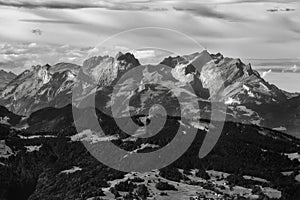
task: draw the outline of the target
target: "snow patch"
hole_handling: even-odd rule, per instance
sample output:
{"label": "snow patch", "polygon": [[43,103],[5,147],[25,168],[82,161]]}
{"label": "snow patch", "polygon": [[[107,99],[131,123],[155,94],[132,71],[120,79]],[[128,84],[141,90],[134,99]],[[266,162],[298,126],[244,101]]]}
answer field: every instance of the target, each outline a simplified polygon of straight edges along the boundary
{"label": "snow patch", "polygon": [[5,144],[5,140],[0,140],[0,158],[8,158],[12,155],[14,154],[11,148],[9,147]]}
{"label": "snow patch", "polygon": [[291,160],[297,159],[300,163],[300,154],[298,153],[287,153],[283,154],[286,156]]}
{"label": "snow patch", "polygon": [[249,87],[245,85],[243,85],[244,90],[246,90],[248,95],[249,95],[249,97],[255,98],[255,96],[253,92],[251,91],[250,87]]}
{"label": "snow patch", "polygon": [[37,135],[27,136],[17,135],[22,139],[29,139],[44,138],[55,138],[58,136],[50,135]]}
{"label": "snow patch", "polygon": [[39,151],[42,146],[42,144],[38,146],[23,146],[26,148],[26,152],[28,152],[31,153],[29,152]]}
{"label": "snow patch", "polygon": [[244,179],[249,180],[260,182],[264,183],[268,183],[268,181],[264,179],[256,177],[250,176],[244,175],[246,176],[243,176]]}
{"label": "snow patch", "polygon": [[277,128],[273,128],[273,130],[280,131],[287,131],[287,128],[281,126]]}
{"label": "snow patch", "polygon": [[226,106],[227,105],[229,105],[240,104],[241,102],[237,100],[230,97],[225,101]]}
{"label": "snow patch", "polygon": [[190,125],[194,127],[195,128],[200,129],[198,130],[208,131],[208,128],[204,125],[203,125],[199,122],[190,122]]}
{"label": "snow patch", "polygon": [[68,170],[61,171],[60,173],[63,174],[70,174],[74,173],[78,171],[82,171],[82,168],[75,166],[74,167]]}
{"label": "snow patch", "polygon": [[130,153],[137,153],[139,151],[143,150],[147,148],[152,148],[153,149],[158,148],[161,146],[152,144],[146,143],[148,144],[143,144],[140,146],[141,147],[137,149]]}
{"label": "snow patch", "polygon": [[243,87],[246,91],[250,91],[250,87],[249,87],[245,85],[243,85]]}
{"label": "snow patch", "polygon": [[293,171],[289,171],[285,172],[281,172],[281,174],[283,174],[285,176],[289,176],[293,174]]}
{"label": "snow patch", "polygon": [[242,115],[247,116],[249,116],[250,117],[254,115],[254,111],[253,111],[249,109],[245,106],[239,106],[236,108],[240,111],[246,112]]}
{"label": "snow patch", "polygon": [[94,144],[100,142],[110,141],[118,139],[118,137],[114,136],[106,136],[102,137],[95,133],[89,129],[85,130],[82,131],[82,132],[75,135],[71,136],[71,141],[76,142],[74,141],[79,141],[84,142],[82,141],[88,142],[92,144]]}
{"label": "snow patch", "polygon": [[5,117],[1,118],[3,117],[0,117],[0,124],[10,125],[11,124],[7,121],[11,119],[10,118],[6,116]]}

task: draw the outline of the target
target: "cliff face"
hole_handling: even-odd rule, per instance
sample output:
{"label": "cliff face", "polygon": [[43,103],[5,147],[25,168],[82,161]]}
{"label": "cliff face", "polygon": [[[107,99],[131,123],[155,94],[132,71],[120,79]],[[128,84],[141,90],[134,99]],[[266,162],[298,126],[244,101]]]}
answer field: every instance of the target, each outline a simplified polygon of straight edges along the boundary
{"label": "cliff face", "polygon": [[97,82],[96,84],[100,86],[109,86],[119,77],[125,72],[141,64],[139,62],[132,54],[128,53],[125,54],[119,53],[115,56],[115,58],[107,56],[101,57],[102,56],[97,57],[93,57],[84,61],[83,66],[83,73],[91,78],[92,78],[93,81]]}
{"label": "cliff face", "polygon": [[[202,64],[203,59],[197,59],[203,57],[203,52],[187,56],[166,58],[162,63],[171,67],[177,71],[176,75],[182,80],[189,80],[199,92],[198,96],[205,94],[204,88],[208,89],[210,94],[210,98],[219,97],[227,106],[227,120],[254,124],[273,128],[280,127],[287,130],[287,132],[299,137],[298,131],[300,130],[299,117],[299,95],[292,96],[273,85],[268,83],[261,77],[257,71],[253,70],[250,64],[246,65],[240,59],[226,58],[220,54],[210,55],[213,61],[206,62],[206,64]],[[281,117],[277,117],[280,112]]]}
{"label": "cliff face", "polygon": [[72,71],[68,70],[60,72],[50,72],[51,65],[46,65],[44,66],[34,66],[29,70],[25,71],[17,77],[4,88],[1,94],[1,104],[5,106],[12,111],[16,113],[21,115],[25,115],[41,108],[51,106],[56,106],[60,104],[64,104],[64,99],[57,101],[57,97],[70,98],[67,92],[71,91],[72,85],[76,76]]}
{"label": "cliff face", "polygon": [[139,63],[132,54],[126,53],[128,54],[118,54],[115,58],[106,56],[107,57],[94,57],[85,61],[82,68],[77,65],[66,63],[60,63],[53,66],[48,65],[42,66],[33,66],[30,70],[26,70],[6,86],[1,93],[0,104],[3,105],[15,113],[23,115],[27,115],[42,108],[49,107],[55,107],[59,108],[71,103],[72,95],[72,90],[78,74],[80,70],[88,76],[91,81],[95,82],[98,80],[100,86],[109,86],[116,78],[129,69],[138,65]]}

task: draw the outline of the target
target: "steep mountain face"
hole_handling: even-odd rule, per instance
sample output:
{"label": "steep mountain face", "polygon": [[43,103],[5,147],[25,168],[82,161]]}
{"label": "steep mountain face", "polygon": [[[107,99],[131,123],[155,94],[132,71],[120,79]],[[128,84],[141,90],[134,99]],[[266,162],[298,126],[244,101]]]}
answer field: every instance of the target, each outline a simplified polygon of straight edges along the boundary
{"label": "steep mountain face", "polygon": [[[50,107],[61,108],[71,103],[72,95],[72,90],[78,74],[81,74],[80,78],[88,77],[88,81],[93,82],[93,87],[97,80],[99,86],[106,86],[111,85],[114,80],[124,72],[140,64],[131,53],[123,54],[119,53],[115,58],[106,56],[104,57],[94,57],[85,61],[82,68],[77,65],[66,63],[60,63],[53,66],[48,65],[42,66],[33,66],[30,70],[26,70],[6,86],[1,93],[0,104],[3,105],[15,113],[23,115],[28,115],[33,112],[46,107]],[[98,82],[97,77],[100,77]]]}
{"label": "steep mountain face", "polygon": [[50,65],[40,66],[33,66],[30,70],[26,70],[12,81],[5,87],[1,93],[0,103],[15,113],[24,115],[43,108],[48,107],[59,107],[67,105],[71,100],[71,91],[77,74],[80,67],[76,65],[70,64],[62,63],[56,65],[52,67]]}
{"label": "steep mountain face", "polygon": [[[185,71],[187,75],[196,73],[196,79],[201,80],[204,88],[208,88],[212,97],[218,94],[227,106],[227,120],[255,124],[272,128],[281,127],[281,131],[286,131],[294,135],[299,136],[300,125],[299,122],[299,103],[300,94],[292,95],[285,92],[270,84],[260,77],[259,73],[252,69],[250,64],[246,66],[240,59],[224,58],[221,54],[211,55],[214,62],[209,62],[201,68],[199,74],[195,69],[199,64],[197,59],[194,58],[200,55],[198,54],[194,54],[188,57],[170,57],[165,59],[162,63],[174,68],[181,68],[181,71]],[[280,112],[280,118],[278,116]]]}
{"label": "steep mountain face", "polygon": [[0,91],[11,81],[15,78],[18,76],[16,75],[15,74],[11,72],[7,72],[3,70],[0,70]]}
{"label": "steep mountain face", "polygon": [[84,61],[83,66],[83,73],[93,80],[95,83],[101,87],[102,86],[109,86],[119,77],[125,72],[139,65],[140,65],[139,61],[135,58],[133,54],[127,53],[126,54],[118,53],[115,57],[115,58],[107,56],[101,57],[102,56],[97,57],[93,57]]}

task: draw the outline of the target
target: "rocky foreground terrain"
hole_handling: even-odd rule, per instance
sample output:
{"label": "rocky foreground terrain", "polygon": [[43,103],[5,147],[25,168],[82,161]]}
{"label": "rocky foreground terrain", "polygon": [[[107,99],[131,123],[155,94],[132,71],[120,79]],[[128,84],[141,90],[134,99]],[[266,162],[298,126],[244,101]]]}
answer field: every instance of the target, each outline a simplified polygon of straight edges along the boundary
{"label": "rocky foreground terrain", "polygon": [[[165,58],[158,66],[147,66],[133,76],[126,77],[126,73],[140,65],[139,61],[131,54],[119,54],[114,57],[104,56],[94,57],[85,61],[82,66],[66,63],[60,63],[53,66],[35,66],[21,74],[7,84],[1,92],[0,106],[0,200],[41,200],[132,199],[192,200],[201,199],[278,199],[295,200],[300,198],[300,141],[295,135],[299,137],[300,95],[287,93],[264,81],[258,73],[238,59],[224,58],[221,54],[211,55],[205,52],[185,56]],[[83,144],[102,144],[110,142],[131,154],[151,152],[162,148],[174,140],[175,135],[179,134],[183,143],[186,136],[184,131],[177,131],[180,126],[197,130],[196,138],[186,152],[172,164],[162,169],[144,173],[133,172],[129,173],[122,172],[109,168],[95,159]],[[153,121],[160,121],[163,115],[146,114],[152,105],[158,103],[164,105],[167,111],[165,127],[156,135],[146,138],[134,138],[119,128],[111,114],[111,99],[116,98],[111,94],[116,87],[121,100],[128,101],[133,110],[129,116],[122,104],[118,104],[116,111],[119,121],[126,123],[132,119],[140,128]],[[209,133],[212,109],[210,102],[213,98],[217,98],[227,106],[226,121],[219,140],[211,152],[204,158],[200,159],[198,155],[204,139]],[[103,131],[99,134],[88,122],[81,124],[81,132],[76,130],[74,120],[85,121],[93,109],[87,106],[91,97],[91,91],[96,91],[96,114]],[[72,102],[72,92],[75,87],[80,88],[83,94]],[[73,110],[79,110],[83,115],[74,119]],[[150,85],[155,80],[172,88],[162,87],[156,84]],[[189,93],[188,84],[192,85],[195,96]],[[134,90],[130,89],[136,82],[141,86]],[[182,106],[179,110],[177,95],[181,99]],[[196,106],[200,106],[200,111],[196,112]],[[198,72],[195,66],[202,66]],[[167,67],[172,67],[168,74]],[[120,79],[125,73],[125,80]],[[133,128],[132,132],[138,131]]]}

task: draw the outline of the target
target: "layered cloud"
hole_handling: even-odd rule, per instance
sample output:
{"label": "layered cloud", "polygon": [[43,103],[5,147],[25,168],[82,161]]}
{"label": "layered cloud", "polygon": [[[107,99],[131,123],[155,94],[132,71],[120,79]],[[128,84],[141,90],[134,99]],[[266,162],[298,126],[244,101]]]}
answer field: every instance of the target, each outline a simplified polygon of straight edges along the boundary
{"label": "layered cloud", "polygon": [[[228,56],[246,58],[288,58],[299,57],[300,37],[300,15],[298,11],[300,7],[299,1],[293,0],[265,0],[261,1],[255,0],[188,0],[184,2],[179,0],[64,0],[0,0],[0,43],[22,49],[24,44],[35,43],[44,50],[32,52],[25,55],[9,56],[11,62],[15,60],[16,64],[8,64],[10,60],[4,60],[5,55],[1,55],[3,60],[2,65],[7,68],[11,66],[19,70],[20,66],[28,66],[34,61],[44,63],[58,61],[64,57],[66,61],[79,62],[76,56],[68,55],[68,51],[78,51],[82,53],[81,49],[93,47],[94,51],[101,45],[100,51],[95,51],[99,54],[106,54],[104,46],[119,46],[125,49],[137,49],[151,45],[166,44],[165,49],[172,51],[178,51],[182,54],[192,53],[197,50],[191,48],[184,40],[179,38],[175,42],[168,35],[155,34],[150,31],[123,38],[111,38],[116,34],[131,29],[143,27],[162,27],[175,30],[188,35],[211,52],[220,52]],[[151,61],[150,51],[138,52],[139,55]],[[71,48],[61,52],[61,47],[67,45]],[[114,42],[102,44],[108,37]],[[267,12],[271,9],[275,10]]]}
{"label": "layered cloud", "polygon": [[57,9],[74,9],[95,8],[104,8],[114,10],[143,10],[148,9],[148,7],[144,5],[140,4],[144,2],[132,1],[123,1],[125,2],[119,1],[108,1],[86,0],[84,1],[76,0],[25,0],[0,0],[0,4],[1,6],[5,6],[21,8],[38,9],[36,8]]}
{"label": "layered cloud", "polygon": [[73,47],[66,45],[61,46],[57,45],[43,45],[35,43],[25,43],[19,44],[21,43],[14,44],[2,43],[0,46],[0,68],[12,71],[16,73],[20,73],[26,69],[27,69],[34,65],[55,64],[61,62],[70,62],[80,64],[85,57],[92,48],[83,48]]}
{"label": "layered cloud", "polygon": [[235,21],[244,20],[244,19],[241,14],[240,16],[235,14],[223,12],[219,11],[212,7],[209,7],[204,5],[193,3],[182,3],[175,6],[174,5],[174,9],[178,11],[182,11],[190,13],[196,16],[199,16],[208,18],[225,19],[223,20]]}
{"label": "layered cloud", "polygon": [[48,24],[46,23],[55,24],[78,24],[78,22],[73,21],[61,20],[45,19],[20,19],[19,21],[23,22],[34,23],[44,23]]}
{"label": "layered cloud", "polygon": [[[0,5],[5,6],[21,8],[28,8],[33,9],[37,8],[56,9],[74,9],[97,8],[104,8],[114,10],[145,10],[149,9],[160,10],[164,10],[168,8],[168,5],[172,4],[172,5],[183,2],[180,0],[121,0],[87,0],[83,1],[79,0],[0,0]],[[288,3],[299,2],[296,0],[262,0],[264,1],[256,0],[213,0],[209,1],[203,0],[190,0],[184,2],[186,3],[209,4],[234,4],[257,3]],[[160,6],[154,6],[158,4]]]}

